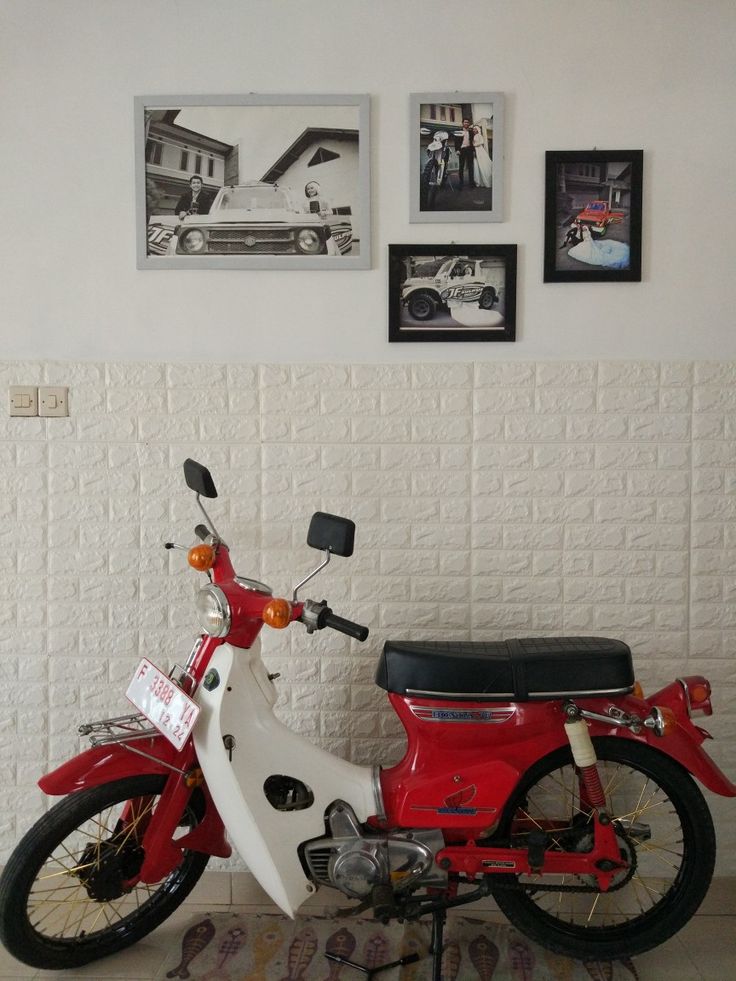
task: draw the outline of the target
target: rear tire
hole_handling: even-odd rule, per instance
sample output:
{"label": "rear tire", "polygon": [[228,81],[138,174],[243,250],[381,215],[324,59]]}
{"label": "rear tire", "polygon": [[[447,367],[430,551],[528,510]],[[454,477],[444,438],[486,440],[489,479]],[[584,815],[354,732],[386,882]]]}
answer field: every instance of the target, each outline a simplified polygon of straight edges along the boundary
{"label": "rear tire", "polygon": [[[52,807],[23,837],[11,857],[0,880],[0,940],[15,958],[33,967],[58,970],[80,966],[130,946],[163,922],[183,901],[202,875],[209,858],[208,854],[185,850],[180,865],[156,885],[139,884],[126,893],[121,882],[135,877],[145,856],[138,846],[147,819],[168,778],[161,775],[143,775],[128,778],[73,793]],[[181,833],[185,834],[200,822],[204,808],[202,794],[195,791],[182,818]],[[141,799],[137,811],[124,827],[120,819],[127,802]]]}
{"label": "rear tire", "polygon": [[[652,747],[624,738],[594,738],[599,770],[613,820],[619,820],[621,849],[625,857],[633,857],[630,869],[610,892],[567,893],[560,891],[527,891],[499,888],[493,894],[504,914],[520,931],[546,948],[576,958],[612,959],[640,954],[663,943],[685,925],[698,909],[709,888],[715,860],[715,837],[709,808],[691,776],[677,763]],[[549,755],[530,770],[510,800],[499,834],[521,848],[530,829],[554,823],[550,847],[586,851],[592,843],[589,812],[579,799],[578,778],[568,746]],[[568,875],[556,880],[566,886],[591,885],[581,877]],[[523,882],[545,884],[555,879],[524,876]],[[515,877],[502,876],[498,884],[514,885]]]}

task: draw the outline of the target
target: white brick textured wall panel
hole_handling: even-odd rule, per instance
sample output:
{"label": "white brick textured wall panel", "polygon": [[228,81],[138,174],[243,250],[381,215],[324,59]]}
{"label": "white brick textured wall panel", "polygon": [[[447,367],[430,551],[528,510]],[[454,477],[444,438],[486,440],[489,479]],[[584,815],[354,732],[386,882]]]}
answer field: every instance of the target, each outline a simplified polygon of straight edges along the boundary
{"label": "white brick textured wall panel", "polygon": [[[355,556],[334,561],[315,588],[346,615],[369,623],[373,636],[363,647],[336,634],[308,637],[303,631],[269,632],[261,644],[270,670],[281,672],[279,711],[293,726],[325,747],[363,764],[399,757],[404,734],[373,681],[377,651],[386,638],[495,639],[518,634],[597,633],[623,637],[635,652],[639,674],[651,690],[681,672],[706,673],[714,683],[717,716],[707,721],[719,739],[713,753],[724,767],[736,767],[736,603],[736,365],[730,363],[498,362],[472,364],[360,365],[204,365],[0,363],[0,379],[7,384],[69,384],[71,413],[68,419],[3,419],[0,425],[0,460],[7,490],[0,503],[3,572],[0,599],[2,678],[14,694],[13,707],[0,715],[0,735],[5,749],[6,813],[0,825],[0,846],[6,850],[44,804],[31,785],[39,770],[80,748],[75,726],[84,718],[127,711],[122,692],[140,655],[165,663],[185,659],[196,631],[192,600],[199,581],[179,555],[160,548],[167,538],[187,542],[199,517],[181,479],[181,462],[190,455],[211,467],[222,495],[211,503],[213,517],[230,542],[239,572],[272,580],[277,592],[286,592],[316,561],[304,544],[308,517],[315,508],[354,516],[358,527]],[[736,871],[731,803],[717,803],[721,872]]]}

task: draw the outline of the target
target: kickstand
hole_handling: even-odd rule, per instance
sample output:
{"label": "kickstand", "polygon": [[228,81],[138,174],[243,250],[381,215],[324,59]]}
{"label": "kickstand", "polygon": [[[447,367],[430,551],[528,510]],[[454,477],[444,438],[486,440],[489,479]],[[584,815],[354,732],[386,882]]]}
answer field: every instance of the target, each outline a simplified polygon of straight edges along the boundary
{"label": "kickstand", "polygon": [[414,963],[421,959],[419,954],[413,953],[392,962],[373,968],[369,968],[352,961],[347,958],[327,951],[325,955],[327,959],[354,969],[365,974],[368,981],[372,981],[373,977],[378,974],[389,969]]}
{"label": "kickstand", "polygon": [[430,949],[432,956],[432,981],[442,981],[443,931],[446,919],[446,911],[442,909],[432,911],[432,933]]}

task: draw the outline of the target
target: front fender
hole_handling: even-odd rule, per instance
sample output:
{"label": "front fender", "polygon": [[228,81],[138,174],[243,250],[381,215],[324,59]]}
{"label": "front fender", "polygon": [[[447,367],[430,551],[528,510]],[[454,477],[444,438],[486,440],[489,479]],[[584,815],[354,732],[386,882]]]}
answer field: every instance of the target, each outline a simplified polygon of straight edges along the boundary
{"label": "front fender", "polygon": [[136,741],[136,747],[148,755],[144,756],[127,749],[123,744],[112,744],[90,748],[41,777],[37,784],[45,794],[54,796],[66,794],[131,776],[145,774],[171,774],[170,763],[177,754],[173,746],[161,735],[148,739]]}

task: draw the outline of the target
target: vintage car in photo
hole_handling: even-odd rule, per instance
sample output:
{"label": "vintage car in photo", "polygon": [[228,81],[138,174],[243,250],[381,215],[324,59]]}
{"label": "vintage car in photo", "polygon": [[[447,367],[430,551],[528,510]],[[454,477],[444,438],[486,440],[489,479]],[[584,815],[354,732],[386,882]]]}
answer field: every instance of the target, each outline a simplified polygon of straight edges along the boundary
{"label": "vintage car in photo", "polygon": [[176,215],[163,214],[159,215],[151,215],[148,221],[147,230],[147,255],[165,255],[169,253],[172,241],[175,237],[179,221]]}
{"label": "vintage car in photo", "polygon": [[476,303],[480,309],[491,310],[498,300],[503,273],[497,262],[482,258],[451,257],[442,263],[433,277],[411,277],[402,284],[401,302],[415,320],[424,321],[431,320],[439,310],[447,312],[452,302]]}
{"label": "vintage car in photo", "polygon": [[273,183],[252,181],[236,185],[226,185],[219,190],[207,214],[192,215],[184,218],[169,243],[168,254],[199,256],[278,254],[304,256],[329,255],[336,256],[350,253],[353,239],[350,215],[336,214],[328,210],[310,210],[311,201],[299,201],[290,188]]}
{"label": "vintage car in photo", "polygon": [[574,220],[589,226],[593,234],[604,235],[609,225],[613,223],[621,223],[624,219],[624,212],[611,210],[609,203],[603,200],[595,200],[588,203],[583,210],[576,215]]}

